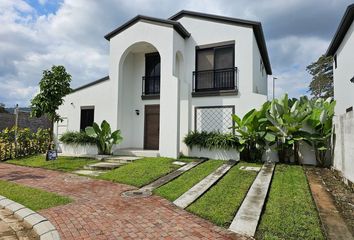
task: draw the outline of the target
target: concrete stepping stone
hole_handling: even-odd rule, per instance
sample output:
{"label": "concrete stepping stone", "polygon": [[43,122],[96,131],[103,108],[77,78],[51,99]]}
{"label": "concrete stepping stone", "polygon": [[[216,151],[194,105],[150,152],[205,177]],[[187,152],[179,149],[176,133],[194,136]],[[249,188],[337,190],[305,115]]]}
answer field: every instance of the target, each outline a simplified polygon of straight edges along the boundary
{"label": "concrete stepping stone", "polygon": [[240,170],[253,171],[258,171],[256,172],[260,171],[261,167],[256,167],[246,166],[242,166],[241,165]]}
{"label": "concrete stepping stone", "polygon": [[271,181],[274,170],[275,165],[272,163],[265,163],[262,167],[247,194],[240,207],[229,228],[232,231],[236,233],[253,237],[255,234],[268,191]]}
{"label": "concrete stepping stone", "polygon": [[183,166],[187,164],[186,162],[179,161],[175,161],[171,163],[173,164]]}
{"label": "concrete stepping stone", "polygon": [[112,157],[107,157],[103,159],[104,162],[108,162],[121,163],[130,163],[143,158],[139,157],[129,156],[114,156]]}
{"label": "concrete stepping stone", "polygon": [[237,162],[235,161],[231,161],[231,160],[226,163],[222,165],[217,169],[202,180],[186,192],[173,202],[175,205],[179,207],[184,209],[192,203],[204,193],[217,181],[225,174],[226,174],[231,167]]}
{"label": "concrete stepping stone", "polygon": [[142,191],[151,191],[167,183],[181,175],[183,173],[193,168],[204,161],[203,159],[203,161],[191,162],[176,170],[168,174],[149,184],[145,186],[140,189]]}
{"label": "concrete stepping stone", "polygon": [[94,176],[96,177],[104,173],[105,173],[105,171],[89,170],[76,170],[78,171],[74,171],[73,173],[81,175],[90,176]]}
{"label": "concrete stepping stone", "polygon": [[87,169],[98,170],[112,170],[117,168],[121,166],[123,164],[121,163],[105,162],[98,162],[100,163],[91,164],[87,166],[89,168]]}

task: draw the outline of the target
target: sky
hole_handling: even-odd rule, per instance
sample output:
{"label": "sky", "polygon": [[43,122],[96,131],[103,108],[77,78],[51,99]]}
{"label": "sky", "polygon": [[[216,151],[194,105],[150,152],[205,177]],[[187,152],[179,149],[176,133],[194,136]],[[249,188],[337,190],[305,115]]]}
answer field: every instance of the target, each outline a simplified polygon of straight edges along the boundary
{"label": "sky", "polygon": [[[138,14],[148,15],[153,17],[166,18],[183,9],[258,21],[262,23],[274,76],[278,78],[275,85],[275,95],[279,96],[287,92],[292,97],[297,97],[308,94],[307,90],[311,77],[306,71],[306,66],[317,60],[320,55],[325,53],[342,17],[347,6],[351,4],[353,0],[209,0],[75,0],[0,0],[0,103],[4,103],[8,107],[13,107],[16,103],[23,107],[29,106],[31,100],[38,91],[38,83],[41,78],[43,70],[48,69],[53,65],[64,65],[72,77],[72,89],[108,75],[108,65],[109,43],[103,36]],[[271,86],[268,92],[271,96]]]}

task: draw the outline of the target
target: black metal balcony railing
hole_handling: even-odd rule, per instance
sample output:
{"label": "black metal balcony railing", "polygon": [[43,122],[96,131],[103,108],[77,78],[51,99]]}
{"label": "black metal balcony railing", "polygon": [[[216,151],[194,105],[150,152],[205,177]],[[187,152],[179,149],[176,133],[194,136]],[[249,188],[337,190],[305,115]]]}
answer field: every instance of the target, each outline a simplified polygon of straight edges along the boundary
{"label": "black metal balcony railing", "polygon": [[237,67],[233,68],[230,68],[210,70],[197,71],[193,72],[193,92],[205,92],[210,91],[233,90],[237,90]]}
{"label": "black metal balcony railing", "polygon": [[145,76],[143,77],[142,78],[142,96],[153,95],[159,95],[160,93],[160,76]]}

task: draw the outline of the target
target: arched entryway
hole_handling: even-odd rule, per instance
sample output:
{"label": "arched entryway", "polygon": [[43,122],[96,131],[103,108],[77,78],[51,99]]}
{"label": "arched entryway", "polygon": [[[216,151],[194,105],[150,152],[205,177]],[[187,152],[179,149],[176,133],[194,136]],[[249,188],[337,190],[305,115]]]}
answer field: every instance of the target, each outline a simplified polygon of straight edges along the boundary
{"label": "arched entryway", "polygon": [[119,66],[118,103],[118,125],[122,132],[124,140],[121,146],[123,148],[145,149],[154,150],[159,150],[160,132],[160,93],[161,59],[159,52],[154,45],[146,42],[138,42],[126,49],[120,60]]}

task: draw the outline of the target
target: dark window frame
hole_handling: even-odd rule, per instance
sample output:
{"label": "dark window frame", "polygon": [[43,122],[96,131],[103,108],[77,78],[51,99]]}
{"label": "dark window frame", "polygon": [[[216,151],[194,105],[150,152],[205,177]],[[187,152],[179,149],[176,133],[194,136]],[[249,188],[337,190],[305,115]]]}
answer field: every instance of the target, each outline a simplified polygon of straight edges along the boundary
{"label": "dark window frame", "polygon": [[334,57],[334,66],[336,70],[338,65],[337,59],[337,55],[334,55],[333,59]]}
{"label": "dark window frame", "polygon": [[[161,80],[161,57],[159,53],[160,52],[154,52],[150,53],[146,53],[145,56],[145,72],[143,77],[142,78],[142,100],[149,99],[159,99],[160,94]],[[148,58],[158,57],[159,58],[160,70],[159,74],[156,74],[152,75],[149,73],[148,72],[148,66],[147,68],[148,62]],[[154,91],[150,92],[146,90],[149,89],[147,81],[149,81],[149,79],[153,79],[153,81],[158,81],[158,88],[157,86],[153,86]],[[154,89],[157,88],[159,89]]]}
{"label": "dark window frame", "polygon": [[213,50],[213,69],[208,69],[211,70],[221,70],[215,68],[215,49],[218,49],[232,47],[232,55],[233,57],[232,66],[235,67],[235,44],[234,42],[232,43],[225,43],[215,44],[205,45],[205,47],[201,46],[196,46],[195,51],[195,72],[199,71],[198,70],[198,52],[201,51],[209,50]]}
{"label": "dark window frame", "polygon": [[[94,123],[95,115],[95,106],[81,106],[80,109],[80,131],[84,131],[86,127],[91,126],[88,124],[83,124],[83,118],[82,120],[83,114],[83,110],[92,110],[92,115],[93,113],[92,120],[92,124]],[[84,128],[83,125],[86,125]],[[88,120],[85,121],[88,122]]]}

